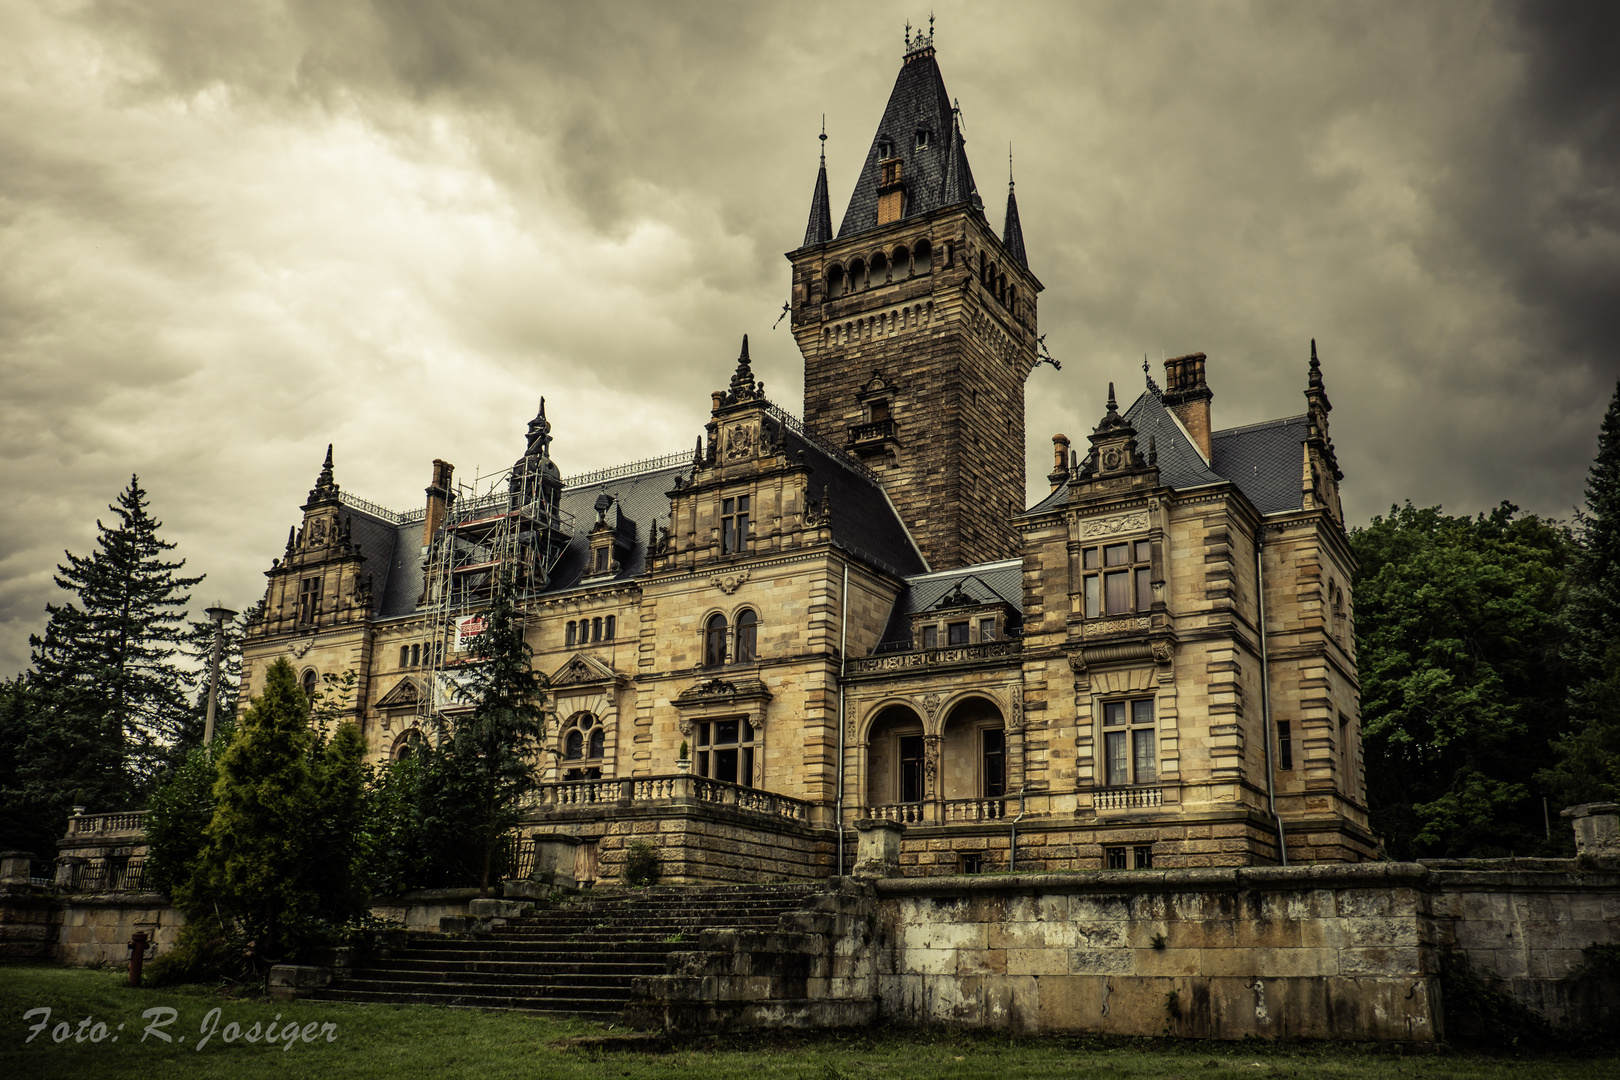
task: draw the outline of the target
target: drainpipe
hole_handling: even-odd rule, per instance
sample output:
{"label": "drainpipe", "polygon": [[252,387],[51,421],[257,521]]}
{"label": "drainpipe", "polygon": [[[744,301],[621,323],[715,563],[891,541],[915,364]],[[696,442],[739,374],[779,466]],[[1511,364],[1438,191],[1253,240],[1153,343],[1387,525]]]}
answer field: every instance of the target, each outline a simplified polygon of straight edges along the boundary
{"label": "drainpipe", "polygon": [[1273,760],[1271,708],[1269,690],[1269,668],[1265,611],[1262,553],[1263,527],[1257,527],[1255,546],[1261,673],[1262,719],[1267,799],[1270,812],[1276,827],[1280,865],[1288,866],[1283,823],[1276,807]]}
{"label": "drainpipe", "polygon": [[845,691],[844,684],[847,662],[847,630],[849,567],[846,560],[843,571],[843,586],[841,597],[840,667],[839,673],[837,756],[835,801],[835,825],[837,832],[837,861],[836,877],[844,874],[845,846],[844,826],[842,821],[843,811],[845,768]]}

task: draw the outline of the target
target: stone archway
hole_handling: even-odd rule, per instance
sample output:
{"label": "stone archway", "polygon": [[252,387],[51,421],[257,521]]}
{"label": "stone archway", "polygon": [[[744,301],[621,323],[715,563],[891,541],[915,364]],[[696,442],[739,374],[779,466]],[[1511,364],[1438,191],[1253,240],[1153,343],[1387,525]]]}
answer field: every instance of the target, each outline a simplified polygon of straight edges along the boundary
{"label": "stone archway", "polygon": [[878,711],[867,730],[864,803],[867,809],[901,804],[916,805],[927,799],[926,759],[923,720],[916,711],[902,704],[892,704]]}
{"label": "stone archway", "polygon": [[946,820],[1001,816],[1001,807],[1008,790],[1010,756],[1004,715],[1000,707],[987,697],[972,696],[957,702],[946,713],[941,729],[939,753],[939,798],[944,806]]}

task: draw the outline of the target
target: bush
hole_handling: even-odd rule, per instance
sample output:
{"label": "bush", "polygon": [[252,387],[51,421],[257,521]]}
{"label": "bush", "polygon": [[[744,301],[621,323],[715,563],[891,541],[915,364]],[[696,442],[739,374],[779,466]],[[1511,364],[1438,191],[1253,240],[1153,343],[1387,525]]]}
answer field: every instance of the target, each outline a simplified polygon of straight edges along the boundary
{"label": "bush", "polygon": [[622,869],[622,877],[625,883],[632,887],[647,887],[658,884],[661,878],[661,868],[657,848],[649,842],[637,840],[628,845]]}
{"label": "bush", "polygon": [[173,948],[158,955],[143,968],[142,981],[144,986],[159,987],[188,983],[211,983],[240,981],[252,977],[245,941],[229,930],[217,917],[205,917],[183,924]]}

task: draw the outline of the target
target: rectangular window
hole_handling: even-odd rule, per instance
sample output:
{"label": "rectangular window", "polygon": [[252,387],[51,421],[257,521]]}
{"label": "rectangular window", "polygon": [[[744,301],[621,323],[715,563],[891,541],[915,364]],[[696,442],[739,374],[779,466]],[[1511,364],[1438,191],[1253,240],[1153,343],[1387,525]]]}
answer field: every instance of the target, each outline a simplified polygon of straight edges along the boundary
{"label": "rectangular window", "polygon": [[965,622],[949,623],[947,628],[948,634],[948,644],[953,646],[969,644],[969,624]]}
{"label": "rectangular window", "polygon": [[745,550],[748,533],[750,496],[739,496],[734,498],[730,498],[722,500],[722,554],[730,554],[739,553]]}
{"label": "rectangular window", "polygon": [[1133,847],[1134,865],[1135,869],[1149,869],[1153,867],[1152,850],[1151,846],[1142,845]]}
{"label": "rectangular window", "polygon": [[317,620],[322,592],[322,579],[318,578],[302,579],[298,601],[298,622],[304,624],[312,624]]}
{"label": "rectangular window", "polygon": [[1152,605],[1151,543],[1147,539],[1083,549],[1082,561],[1084,573],[1082,584],[1084,617],[1088,619],[1150,610]]}
{"label": "rectangular window", "polygon": [[594,573],[606,573],[610,569],[611,561],[611,548],[606,547],[597,548],[594,569]]}
{"label": "rectangular window", "polygon": [[755,733],[750,721],[733,719],[697,725],[697,770],[699,775],[713,779],[746,787],[754,787],[754,767],[756,743]]}
{"label": "rectangular window", "polygon": [[980,852],[969,853],[965,852],[959,854],[959,872],[963,874],[982,874],[984,862],[984,854]]}
{"label": "rectangular window", "polygon": [[599,642],[602,638],[602,619],[599,617],[592,619],[591,634],[591,642]]}
{"label": "rectangular window", "polygon": [[1293,767],[1293,749],[1291,735],[1291,721],[1283,720],[1277,722],[1279,754],[1279,769],[1285,771],[1291,771]]}
{"label": "rectangular window", "polygon": [[1157,747],[1153,698],[1104,702],[1102,708],[1104,783],[1110,787],[1153,784],[1157,779]]}
{"label": "rectangular window", "polygon": [[566,626],[566,638],[565,645],[570,646],[576,645],[577,640],[577,628],[575,622],[569,621]]}
{"label": "rectangular window", "polygon": [[404,668],[409,667],[409,647],[402,645],[400,649],[399,667]]}
{"label": "rectangular window", "polygon": [[983,749],[983,798],[998,798],[1004,796],[1006,790],[1005,777],[1006,771],[1005,734],[1004,730],[986,730],[982,733]]}
{"label": "rectangular window", "polygon": [[982,642],[987,642],[995,640],[996,636],[996,621],[994,617],[980,618],[979,625],[979,640]]}
{"label": "rectangular window", "polygon": [[934,649],[938,647],[938,627],[930,625],[922,628],[922,649]]}
{"label": "rectangular window", "polygon": [[615,636],[616,624],[616,617],[611,615],[605,618],[604,625],[604,632],[603,636],[604,640],[613,640]]}
{"label": "rectangular window", "polygon": [[924,740],[921,735],[915,736],[902,736],[899,740],[899,785],[900,801],[904,803],[914,803],[923,801],[923,764]]}
{"label": "rectangular window", "polygon": [[1120,870],[1127,869],[1127,849],[1122,846],[1105,848],[1106,868],[1112,870]]}
{"label": "rectangular window", "polygon": [[411,667],[420,666],[421,660],[421,648],[420,644],[413,644],[411,647]]}

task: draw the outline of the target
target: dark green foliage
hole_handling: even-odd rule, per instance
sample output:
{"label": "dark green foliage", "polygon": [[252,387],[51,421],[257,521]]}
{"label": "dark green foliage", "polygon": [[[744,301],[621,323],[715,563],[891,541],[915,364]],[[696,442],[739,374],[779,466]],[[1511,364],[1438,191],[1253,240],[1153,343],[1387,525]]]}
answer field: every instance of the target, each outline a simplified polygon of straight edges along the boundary
{"label": "dark green foliage", "polygon": [[1538,852],[1547,848],[1541,803],[1532,782],[1536,770],[1550,763],[1549,733],[1562,718],[1567,677],[1563,660],[1565,583],[1576,552],[1568,530],[1505,504],[1473,520],[1406,505],[1350,534],[1359,567],[1355,590],[1364,747],[1373,825],[1396,858],[1423,856],[1484,857]]}
{"label": "dark green foliage", "polygon": [[1532,1049],[1548,1046],[1553,1038],[1553,1030],[1544,1017],[1493,985],[1473,970],[1464,954],[1447,949],[1441,951],[1439,977],[1447,1038],[1457,1044],[1497,1048]]}
{"label": "dark green foliage", "polygon": [[661,866],[657,848],[647,841],[637,840],[627,845],[622,870],[622,877],[625,884],[634,887],[649,887],[657,884],[661,879]]}
{"label": "dark green foliage", "polygon": [[1567,655],[1572,674],[1567,722],[1558,727],[1557,760],[1541,777],[1563,805],[1620,799],[1620,388],[1619,384],[1600,429],[1598,453],[1590,469],[1585,492],[1586,510],[1577,514],[1578,556],[1570,598]]}
{"label": "dark green foliage", "polygon": [[68,808],[77,802],[98,813],[136,806],[151,791],[167,744],[179,733],[187,713],[183,680],[173,663],[180,649],[188,590],[203,578],[179,576],[185,560],[167,561],[163,555],[175,546],[157,536],[162,523],[147,514],[147,496],[134,476],[111,509],[118,518],[112,528],[98,521],[98,547],[89,558],[67,553],[67,563],[59,566],[56,583],[75,600],[46,607],[50,618],[44,635],[31,637],[33,656],[28,682],[33,695],[33,720],[23,759],[46,793],[51,812],[65,826]]}
{"label": "dark green foliage", "polygon": [[216,737],[213,747],[195,747],[177,767],[170,770],[152,798],[146,824],[148,851],[144,880],[149,887],[171,895],[190,879],[197,859],[206,842],[206,831],[216,809],[215,786],[218,774],[218,757],[230,743],[231,729],[228,724]]}
{"label": "dark green foliage", "polygon": [[159,987],[193,983],[247,981],[254,975],[247,959],[248,949],[239,929],[212,914],[202,914],[182,925],[173,947],[158,954],[143,970],[143,986]]}
{"label": "dark green foliage", "polygon": [[176,900],[189,917],[215,912],[251,939],[254,957],[259,964],[299,958],[332,938],[338,928],[363,914],[365,901],[359,878],[360,846],[357,842],[364,777],[362,739],[352,725],[340,725],[328,741],[310,725],[311,708],[289,663],[282,658],[270,666],[264,691],[244,716],[218,763],[215,812],[206,830],[206,843],[189,882],[176,891]]}
{"label": "dark green foliage", "polygon": [[418,796],[420,853],[408,861],[420,866],[428,879],[417,884],[477,884],[486,888],[504,873],[509,834],[522,818],[521,799],[538,785],[536,763],[544,734],[543,681],[532,665],[532,652],[524,637],[524,619],[514,604],[510,580],[502,581],[484,618],[486,626],[473,642],[471,662],[461,669],[461,708],[437,719],[436,740],[421,751],[422,766]]}

